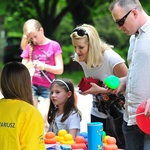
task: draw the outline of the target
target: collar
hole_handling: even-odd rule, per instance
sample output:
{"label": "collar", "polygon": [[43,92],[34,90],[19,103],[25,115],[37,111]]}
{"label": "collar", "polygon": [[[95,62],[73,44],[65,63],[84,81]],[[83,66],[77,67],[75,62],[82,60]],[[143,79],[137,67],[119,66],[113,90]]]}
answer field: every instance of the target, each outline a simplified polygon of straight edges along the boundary
{"label": "collar", "polygon": [[150,16],[148,20],[142,27],[141,26],[135,34],[136,35],[140,34],[142,32],[146,32],[150,27]]}

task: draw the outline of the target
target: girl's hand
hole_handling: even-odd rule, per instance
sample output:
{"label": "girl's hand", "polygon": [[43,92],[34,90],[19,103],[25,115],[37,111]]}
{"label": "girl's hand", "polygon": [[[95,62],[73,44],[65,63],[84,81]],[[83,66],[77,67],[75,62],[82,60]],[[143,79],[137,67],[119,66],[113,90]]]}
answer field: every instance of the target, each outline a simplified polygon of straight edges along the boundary
{"label": "girl's hand", "polygon": [[33,61],[33,63],[34,67],[40,70],[44,70],[45,63],[42,62],[38,60],[37,60]]}

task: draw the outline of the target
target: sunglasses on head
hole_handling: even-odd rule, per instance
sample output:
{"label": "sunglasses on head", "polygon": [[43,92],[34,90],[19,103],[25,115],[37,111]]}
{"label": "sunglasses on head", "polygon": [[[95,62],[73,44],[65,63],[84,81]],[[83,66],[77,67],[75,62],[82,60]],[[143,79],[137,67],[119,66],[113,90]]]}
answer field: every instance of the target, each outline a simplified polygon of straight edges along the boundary
{"label": "sunglasses on head", "polygon": [[124,24],[126,19],[132,10],[130,10],[124,17],[117,21],[116,22],[117,25],[119,26],[123,26],[123,24]]}
{"label": "sunglasses on head", "polygon": [[85,29],[81,28],[76,28],[72,31],[74,32],[78,32],[76,33],[80,36],[88,35]]}

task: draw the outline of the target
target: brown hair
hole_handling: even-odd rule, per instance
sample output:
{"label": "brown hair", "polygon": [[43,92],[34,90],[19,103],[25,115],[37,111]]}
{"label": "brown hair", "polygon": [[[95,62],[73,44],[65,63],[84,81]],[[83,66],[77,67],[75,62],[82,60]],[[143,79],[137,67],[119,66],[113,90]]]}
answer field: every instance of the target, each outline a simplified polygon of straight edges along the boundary
{"label": "brown hair", "polygon": [[9,99],[16,99],[25,101],[33,105],[32,93],[31,84],[31,80],[30,75],[28,70],[22,63],[18,62],[9,62],[11,63],[7,63],[2,70],[1,75],[1,80],[0,78],[1,84],[1,90],[4,97],[4,98]]}
{"label": "brown hair", "polygon": [[[65,90],[66,92],[71,91],[72,93],[73,94],[69,97],[64,106],[64,111],[62,119],[61,117],[61,122],[64,122],[69,116],[72,111],[74,111],[79,114],[79,115],[81,119],[81,113],[78,109],[75,103],[74,88],[72,81],[68,79],[57,79],[53,81],[51,85],[50,89],[56,84],[57,84]],[[51,101],[48,114],[48,122],[51,123],[55,118],[55,114],[56,116],[57,109],[53,103]]]}

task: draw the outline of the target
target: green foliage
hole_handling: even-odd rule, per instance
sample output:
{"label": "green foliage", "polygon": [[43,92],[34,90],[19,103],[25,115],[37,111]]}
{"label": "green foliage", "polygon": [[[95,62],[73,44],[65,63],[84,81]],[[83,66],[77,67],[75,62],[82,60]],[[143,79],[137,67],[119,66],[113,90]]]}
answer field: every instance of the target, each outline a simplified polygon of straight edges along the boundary
{"label": "green foliage", "polygon": [[150,13],[149,0],[143,0],[145,1],[140,0],[141,3],[145,11],[149,14],[150,14]]}
{"label": "green foliage", "polygon": [[67,13],[66,16],[64,16],[63,20],[58,26],[55,32],[55,39],[58,40],[61,45],[65,45],[67,46],[71,44],[71,40],[70,35],[71,34],[73,29],[74,29],[73,22],[72,18],[71,13]]}
{"label": "green foliage", "polygon": [[64,45],[62,46],[63,56],[63,63],[66,65],[70,63],[70,58],[74,52],[74,49],[72,45],[67,45],[69,46]]}
{"label": "green foliage", "polygon": [[4,66],[4,64],[2,63],[0,63],[0,69],[1,71]]}
{"label": "green foliage", "polygon": [[[34,18],[39,20],[42,24],[44,28],[46,36],[55,40],[59,42],[63,50],[63,54],[64,64],[69,63],[70,57],[74,51],[71,45],[70,35],[72,31],[75,27],[78,22],[89,23],[95,26],[101,38],[109,44],[113,45],[119,54],[126,60],[127,52],[127,48],[129,45],[129,36],[122,32],[117,29],[118,28],[114,22],[110,12],[108,10],[111,0],[106,0],[108,1],[102,0],[100,1],[96,0],[84,1],[78,0],[72,1],[74,0],[51,0],[47,1],[43,0],[35,0],[31,1],[25,0],[14,0],[12,5],[12,0],[9,0],[1,2],[1,7],[0,14],[5,14],[5,22],[4,27],[8,37],[13,35],[18,36],[22,36],[22,28],[25,21],[30,18]],[[150,8],[148,4],[150,0],[146,0],[144,1],[140,1],[148,14],[150,12]],[[6,7],[5,13],[3,12]]]}
{"label": "green foliage", "polygon": [[95,26],[101,38],[109,44],[114,45],[114,47],[120,48],[120,49],[124,48],[128,46],[127,44],[128,42],[129,36],[128,36],[124,33],[120,31],[119,31],[117,26],[114,22],[112,18],[111,14],[108,9],[109,5],[109,3],[105,3],[99,12],[100,15],[97,14],[97,15],[93,17],[94,23]]}
{"label": "green foliage", "polygon": [[111,14],[108,9],[109,7],[109,3],[107,2],[101,7],[99,7],[99,11],[97,8],[97,13],[93,18],[94,25],[96,28],[98,32],[100,37],[107,43],[114,46],[115,49],[117,53],[118,53],[126,60],[127,55],[127,51],[129,36],[128,36],[124,33],[120,31],[119,31],[117,26],[113,20]]}
{"label": "green foliage", "polygon": [[63,54],[63,61],[65,65],[69,64],[70,62],[70,57],[74,52],[74,48],[71,42],[70,34],[72,33],[73,28],[74,28],[72,24],[73,24],[72,21],[72,17],[70,13],[68,13],[64,18],[63,20],[58,27],[55,33],[55,37],[57,41],[58,40],[62,48]]}
{"label": "green foliage", "polygon": [[0,4],[1,8],[0,9],[0,15],[4,15],[6,12],[6,7],[8,3],[7,1],[1,1]]}
{"label": "green foliage", "polygon": [[127,58],[128,48],[121,49],[115,48],[114,49],[125,61],[127,66]]}

